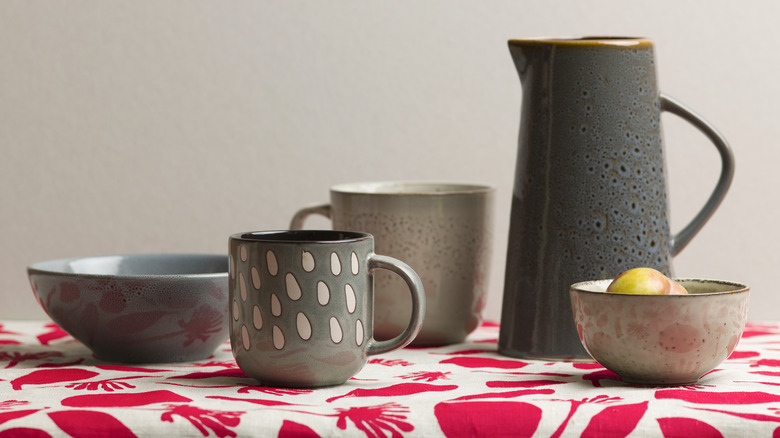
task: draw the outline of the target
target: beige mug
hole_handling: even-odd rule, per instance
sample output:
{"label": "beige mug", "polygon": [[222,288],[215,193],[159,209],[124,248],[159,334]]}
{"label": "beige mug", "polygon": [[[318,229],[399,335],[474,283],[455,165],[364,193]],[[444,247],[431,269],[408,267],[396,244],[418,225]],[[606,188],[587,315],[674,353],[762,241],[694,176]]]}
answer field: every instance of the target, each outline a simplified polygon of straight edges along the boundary
{"label": "beige mug", "polygon": [[[314,214],[331,218],[334,229],[367,232],[375,237],[376,252],[403,260],[415,270],[422,280],[426,297],[426,311],[422,328],[411,345],[444,345],[462,342],[466,336],[480,325],[487,294],[493,235],[494,188],[482,185],[433,182],[363,182],[335,185],[330,190],[330,203],[303,208],[293,216],[290,229],[302,229],[306,218]],[[389,339],[401,332],[408,323],[412,306],[406,285],[396,277],[377,271],[374,318],[374,334],[377,339]]]}

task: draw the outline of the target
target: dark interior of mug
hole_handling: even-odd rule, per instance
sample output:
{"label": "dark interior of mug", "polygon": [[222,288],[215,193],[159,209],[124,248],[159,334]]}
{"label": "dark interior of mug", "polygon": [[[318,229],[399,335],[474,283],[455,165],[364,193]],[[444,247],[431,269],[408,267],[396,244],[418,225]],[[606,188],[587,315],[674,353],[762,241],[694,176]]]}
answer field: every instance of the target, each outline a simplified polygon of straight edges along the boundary
{"label": "dark interior of mug", "polygon": [[329,230],[285,230],[283,231],[267,231],[244,233],[239,235],[240,239],[255,241],[288,242],[330,242],[351,241],[364,239],[372,237],[366,233],[349,231]]}

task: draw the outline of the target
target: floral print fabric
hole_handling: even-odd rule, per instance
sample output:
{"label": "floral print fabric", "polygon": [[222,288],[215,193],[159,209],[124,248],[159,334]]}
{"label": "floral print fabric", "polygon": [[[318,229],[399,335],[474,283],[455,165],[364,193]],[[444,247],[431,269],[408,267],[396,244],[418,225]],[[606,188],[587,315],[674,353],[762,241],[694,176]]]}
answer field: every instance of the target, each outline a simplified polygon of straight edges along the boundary
{"label": "floral print fabric", "polygon": [[0,324],[0,437],[113,436],[118,437],[151,436],[231,437],[242,436],[330,436],[387,437],[418,436],[666,436],[780,436],[780,323],[749,323],[734,355],[694,385],[670,387],[645,387],[628,385],[596,363],[554,362],[514,359],[496,353],[497,325],[485,323],[462,344],[432,348],[409,348],[373,357],[360,373],[344,385],[313,390],[263,387],[239,370],[226,343],[208,359],[196,362],[138,365],[100,362],[90,351],[50,322],[5,321]]}

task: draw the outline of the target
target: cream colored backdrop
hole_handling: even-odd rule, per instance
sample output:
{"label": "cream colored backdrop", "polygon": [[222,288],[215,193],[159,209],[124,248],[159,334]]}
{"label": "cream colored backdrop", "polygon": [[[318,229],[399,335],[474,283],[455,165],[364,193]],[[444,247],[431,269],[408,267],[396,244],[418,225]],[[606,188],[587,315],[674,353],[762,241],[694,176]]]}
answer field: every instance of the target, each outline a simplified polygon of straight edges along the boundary
{"label": "cream colored backdrop", "polygon": [[[677,0],[638,2],[596,0],[502,1],[178,1],[0,0],[0,318],[44,318],[27,284],[25,267],[35,261],[65,257],[138,252],[227,252],[227,235],[240,231],[285,228],[298,206],[327,200],[329,185],[358,180],[423,179],[477,182],[497,185],[496,244],[487,318],[499,319],[521,92],[505,40],[520,37],[599,34],[645,36],[655,39],[661,89],[699,111],[731,141],[737,161],[736,177],[728,197],[709,224],[675,260],[676,274],[744,281],[752,286],[751,319],[780,319],[778,228],[779,161],[780,29],[776,24],[780,3]],[[697,131],[669,115],[664,116],[673,229],[678,230],[694,215],[713,187],[719,171],[719,155]]]}

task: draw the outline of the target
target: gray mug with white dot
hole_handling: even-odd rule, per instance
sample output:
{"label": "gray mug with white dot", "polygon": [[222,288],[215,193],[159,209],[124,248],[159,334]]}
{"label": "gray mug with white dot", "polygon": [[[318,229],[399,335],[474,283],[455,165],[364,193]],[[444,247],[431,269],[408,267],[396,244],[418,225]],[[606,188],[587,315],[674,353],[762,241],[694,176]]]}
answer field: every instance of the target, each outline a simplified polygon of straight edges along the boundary
{"label": "gray mug with white dot", "polygon": [[[367,361],[367,357],[401,348],[409,344],[420,330],[425,312],[425,298],[422,283],[416,273],[406,264],[394,258],[374,254],[374,238],[368,233],[325,230],[251,232],[234,234],[229,238],[230,258],[229,288],[231,311],[230,336],[233,354],[240,368],[249,376],[268,386],[297,387],[315,387],[341,384],[359,372]],[[393,339],[378,341],[373,338],[373,272],[380,268],[394,272],[405,281],[412,295],[412,314],[406,329]]]}

